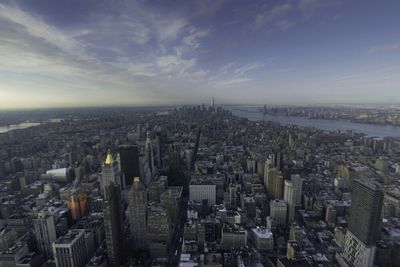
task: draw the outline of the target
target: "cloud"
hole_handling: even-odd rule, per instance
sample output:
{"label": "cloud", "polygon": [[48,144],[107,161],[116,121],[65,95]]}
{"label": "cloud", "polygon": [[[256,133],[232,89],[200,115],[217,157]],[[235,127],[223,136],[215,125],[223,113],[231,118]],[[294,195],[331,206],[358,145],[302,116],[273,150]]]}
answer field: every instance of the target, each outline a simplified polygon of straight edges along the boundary
{"label": "cloud", "polygon": [[226,74],[231,71],[232,67],[236,64],[232,62],[227,64],[226,64],[221,67],[219,71],[219,73],[223,75]]}
{"label": "cloud", "polygon": [[400,71],[400,65],[394,65],[390,66],[381,68],[374,68],[362,71],[355,72],[350,74],[346,74],[335,78],[333,81],[336,82],[346,82],[353,81],[359,83],[368,83],[373,79],[385,79],[389,77],[391,79],[399,77]]}
{"label": "cloud", "polygon": [[318,9],[324,6],[332,4],[330,1],[324,0],[302,0],[298,1],[298,7],[304,16],[308,17],[313,15],[317,10]]}
{"label": "cloud", "polygon": [[4,20],[10,23],[14,23],[21,31],[25,31],[28,35],[42,39],[47,43],[59,48],[64,51],[71,53],[78,53],[82,50],[82,46],[77,42],[70,38],[64,34],[60,33],[57,29],[48,25],[42,21],[37,19],[26,13],[16,8],[2,4],[0,4],[0,17]]}
{"label": "cloud", "polygon": [[[154,99],[165,97],[175,99],[182,94],[180,87],[171,77],[186,77],[191,83],[206,75],[206,71],[196,66],[197,60],[193,54],[201,45],[201,39],[209,34],[208,30],[199,29],[191,25],[183,18],[160,18],[158,23],[154,24],[154,16],[150,14],[140,21],[123,13],[116,16],[99,14],[92,16],[78,27],[65,29],[51,26],[40,17],[28,13],[15,6],[0,5],[0,69],[3,73],[18,74],[24,75],[24,80],[15,80],[11,83],[14,88],[26,91],[27,83],[34,90],[33,86],[37,85],[47,89],[50,95],[60,90],[65,94],[80,96],[92,88],[96,88],[101,95],[111,88],[117,92],[115,96],[128,94],[135,95],[135,101]],[[180,42],[181,49],[179,53],[171,49],[171,43]],[[172,89],[168,93],[162,88],[169,84]],[[163,32],[160,21],[164,22]],[[5,90],[3,85],[0,90]],[[97,101],[94,97],[90,100]]]}
{"label": "cloud", "polygon": [[157,23],[156,26],[158,30],[158,34],[159,34],[161,40],[167,40],[176,39],[179,34],[182,30],[187,24],[186,20],[182,18],[181,18],[170,21],[160,21],[163,23]]}
{"label": "cloud", "polygon": [[211,88],[230,88],[234,89],[241,88],[245,84],[254,80],[246,75],[257,69],[263,68],[265,65],[261,63],[256,62],[239,66],[239,64],[235,62],[231,62],[222,66],[219,70],[213,73],[212,75],[208,74],[208,82]]}
{"label": "cloud", "polygon": [[307,0],[289,1],[285,0],[287,1],[282,1],[283,3],[276,4],[272,6],[267,6],[262,9],[262,11],[257,14],[254,20],[254,29],[257,30],[263,27],[265,27],[271,30],[280,30],[284,31],[294,26],[299,21],[303,19],[307,19],[314,15],[319,8],[333,4],[331,1],[321,0]]}
{"label": "cloud", "polygon": [[204,30],[200,31],[195,28],[196,27],[191,27],[189,30],[189,34],[183,38],[182,42],[188,47],[189,47],[193,50],[195,50],[199,48],[200,44],[200,38],[202,38],[208,35],[209,35],[210,31],[208,30]]}
{"label": "cloud", "polygon": [[172,74],[177,74],[175,73],[182,75],[188,74],[189,71],[194,67],[196,63],[196,59],[183,59],[177,56],[169,55],[167,56],[163,56],[158,58],[157,61],[157,65],[160,69],[162,73],[171,75]]}
{"label": "cloud", "polygon": [[283,20],[277,21],[276,24],[277,27],[282,30],[286,30],[294,26],[295,24],[295,22],[285,19]]}
{"label": "cloud", "polygon": [[231,79],[215,81],[212,85],[212,87],[217,88],[224,88],[235,87],[240,86],[252,80],[253,79],[245,78],[233,78],[235,79]]}
{"label": "cloud", "polygon": [[199,15],[212,14],[219,10],[223,5],[227,3],[227,0],[199,0],[195,3],[197,3],[197,14]]}
{"label": "cloud", "polygon": [[235,74],[239,75],[243,75],[248,72],[250,71],[264,67],[266,65],[259,63],[251,63],[253,64],[248,64],[235,69],[233,72]]}
{"label": "cloud", "polygon": [[293,5],[289,3],[282,3],[284,4],[279,4],[274,6],[271,8],[267,8],[262,12],[257,15],[256,15],[254,23],[255,23],[255,28],[258,29],[266,24],[273,22],[278,19],[287,14],[294,9]]}
{"label": "cloud", "polygon": [[400,43],[395,43],[391,44],[379,46],[373,47],[372,46],[369,50],[368,48],[368,53],[373,53],[384,52],[395,51],[400,50]]}

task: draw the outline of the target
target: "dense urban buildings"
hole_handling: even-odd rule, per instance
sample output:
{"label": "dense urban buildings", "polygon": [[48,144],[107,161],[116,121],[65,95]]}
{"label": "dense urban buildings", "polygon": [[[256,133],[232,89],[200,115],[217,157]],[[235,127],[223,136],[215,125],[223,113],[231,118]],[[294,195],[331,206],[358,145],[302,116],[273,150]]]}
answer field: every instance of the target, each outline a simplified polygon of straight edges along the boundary
{"label": "dense urban buildings", "polygon": [[233,115],[236,108],[223,108],[215,106],[191,106],[169,109],[163,112],[132,109],[83,110],[70,117],[64,116],[58,121],[0,134],[0,187],[1,199],[0,260],[1,266],[252,266],[294,266],[359,267],[363,266],[394,267],[399,266],[400,245],[400,140],[395,138],[376,138],[353,132],[330,132],[291,125],[282,125],[267,121],[253,121]]}

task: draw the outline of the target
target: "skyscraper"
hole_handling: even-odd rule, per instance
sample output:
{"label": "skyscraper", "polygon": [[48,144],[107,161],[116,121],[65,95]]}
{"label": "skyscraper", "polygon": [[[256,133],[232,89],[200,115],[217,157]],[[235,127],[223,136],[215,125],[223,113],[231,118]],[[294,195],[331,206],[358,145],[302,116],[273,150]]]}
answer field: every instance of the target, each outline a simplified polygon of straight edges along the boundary
{"label": "skyscraper", "polygon": [[162,165],[162,158],[161,141],[161,132],[157,132],[156,138],[155,141],[155,159],[157,167],[160,168]]}
{"label": "skyscraper", "polygon": [[37,218],[33,220],[34,231],[39,249],[45,256],[49,257],[53,255],[52,244],[56,239],[56,232],[54,220],[53,216],[48,214],[44,212],[39,212]]}
{"label": "skyscraper", "polygon": [[368,267],[373,266],[375,251],[375,244],[380,235],[381,219],[381,214],[383,199],[383,193],[378,184],[370,182],[366,182],[359,180],[355,180],[353,184],[352,203],[350,210],[349,219],[348,230],[346,234],[344,250],[343,254],[338,257],[341,266],[364,267]]}
{"label": "skyscraper", "polygon": [[119,147],[119,151],[121,164],[121,170],[124,176],[125,184],[126,185],[130,185],[134,182],[133,181],[132,177],[139,177],[140,175],[139,151],[139,150],[137,145],[124,145]]}
{"label": "skyscraper", "polygon": [[270,201],[270,217],[275,220],[275,223],[279,226],[286,226],[287,220],[287,204],[285,201],[276,199]]}
{"label": "skyscraper", "polygon": [[148,165],[153,175],[154,171],[154,156],[153,145],[150,137],[150,133],[148,131],[147,134],[145,145],[145,156],[146,162]]}
{"label": "skyscraper", "polygon": [[75,229],[68,232],[63,236],[59,238],[52,244],[53,248],[54,257],[56,265],[56,267],[68,267],[72,266],[77,267],[81,267],[85,266],[87,259],[85,243],[84,234],[85,230],[79,229]]}
{"label": "skyscraper", "polygon": [[106,237],[107,250],[108,262],[109,266],[120,266],[121,262],[123,245],[123,208],[121,198],[121,194],[120,189],[118,185],[111,184],[105,187],[105,193],[103,206],[104,218],[105,233]]}
{"label": "skyscraper", "polygon": [[272,160],[269,158],[268,157],[265,161],[264,166],[264,171],[263,178],[264,186],[266,189],[266,191],[269,183],[269,171],[271,168],[272,164]]}
{"label": "skyscraper", "polygon": [[71,216],[73,220],[78,220],[84,216],[86,215],[87,205],[87,193],[79,188],[80,189],[73,189],[67,199],[67,206],[70,210],[71,212]]}
{"label": "skyscraper", "polygon": [[292,182],[288,181],[285,181],[284,194],[284,200],[287,202],[288,206],[288,224],[291,224],[294,220],[295,215],[296,199],[296,193],[295,188]]}
{"label": "skyscraper", "polygon": [[281,199],[282,195],[284,180],[280,173],[276,168],[272,168],[271,170],[270,168],[267,174],[267,186],[266,184],[267,189],[267,193],[270,199]]}
{"label": "skyscraper", "polygon": [[147,227],[149,247],[151,256],[155,258],[160,257],[167,257],[168,247],[169,247],[172,231],[172,224],[170,220],[168,215],[167,208],[160,204],[154,204],[149,207],[148,214],[148,222]]}
{"label": "skyscraper", "polygon": [[147,195],[147,191],[141,183],[139,177],[135,177],[133,183],[132,188],[128,196],[128,204],[129,214],[130,228],[132,244],[134,250],[147,248],[146,236],[147,216],[147,202],[148,204]]}
{"label": "skyscraper", "polygon": [[303,181],[300,176],[301,175],[295,174],[293,175],[291,175],[291,181],[294,187],[295,193],[295,205],[297,206],[301,206],[302,196],[302,187]]}
{"label": "skyscraper", "polygon": [[111,184],[111,183],[122,186],[121,184],[120,177],[120,173],[118,165],[118,163],[114,161],[113,157],[110,150],[109,149],[105,160],[103,164],[102,165],[102,174],[100,180],[100,184],[101,190],[103,194],[106,186]]}

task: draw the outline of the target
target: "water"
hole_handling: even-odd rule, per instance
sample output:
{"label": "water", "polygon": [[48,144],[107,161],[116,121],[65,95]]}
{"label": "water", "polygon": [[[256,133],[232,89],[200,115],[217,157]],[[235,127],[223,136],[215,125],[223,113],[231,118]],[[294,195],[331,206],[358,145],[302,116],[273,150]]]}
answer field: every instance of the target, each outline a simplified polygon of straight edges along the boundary
{"label": "water", "polygon": [[25,129],[31,127],[40,125],[40,123],[30,122],[23,122],[23,123],[8,125],[4,126],[0,126],[0,134],[2,133],[6,133],[13,130],[20,129]]}
{"label": "water", "polygon": [[303,127],[311,127],[319,129],[326,131],[353,131],[358,133],[362,133],[368,136],[373,137],[395,137],[400,138],[400,127],[396,126],[378,125],[371,124],[350,122],[351,121],[337,120],[311,119],[303,117],[270,115],[268,114],[264,116],[261,112],[258,112],[254,109],[248,108],[234,109],[233,107],[232,111],[233,115],[249,119],[255,121],[259,121],[263,120],[275,122],[283,124],[296,125]]}

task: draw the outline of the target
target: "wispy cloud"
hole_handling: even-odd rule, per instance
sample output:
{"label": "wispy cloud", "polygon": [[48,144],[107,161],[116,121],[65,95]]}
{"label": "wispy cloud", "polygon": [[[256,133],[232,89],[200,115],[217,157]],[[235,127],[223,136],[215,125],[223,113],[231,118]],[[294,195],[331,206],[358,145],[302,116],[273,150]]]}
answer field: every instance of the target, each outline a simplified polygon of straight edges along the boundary
{"label": "wispy cloud", "polygon": [[400,43],[392,43],[394,44],[383,45],[369,48],[367,52],[370,53],[387,52],[391,51],[395,51],[400,50]]}
{"label": "wispy cloud", "polygon": [[221,8],[229,1],[226,0],[198,0],[196,1],[197,9],[197,14],[199,15],[203,15],[215,13],[217,11]]}
{"label": "wispy cloud", "polygon": [[[36,105],[45,103],[45,99],[52,103],[65,103],[66,99],[82,103],[124,103],[199,102],[211,95],[233,101],[272,99],[278,94],[282,97],[296,98],[304,92],[311,98],[317,90],[326,90],[321,85],[328,80],[345,91],[359,81],[366,87],[366,81],[376,84],[383,81],[377,92],[395,93],[394,87],[398,85],[398,69],[363,72],[370,65],[379,68],[396,64],[396,52],[400,50],[398,42],[391,43],[393,30],[387,21],[398,21],[398,17],[388,11],[378,14],[376,20],[369,19],[361,13],[354,16],[352,9],[342,12],[345,4],[351,6],[348,0],[286,0],[272,1],[256,0],[251,2],[222,0],[164,1],[119,0],[115,1],[79,1],[72,5],[66,0],[57,0],[57,5],[46,5],[41,2],[0,0],[0,108],[6,104],[29,101]],[[376,62],[376,56],[361,57],[354,52],[365,46],[365,53],[377,53],[391,52],[395,56]],[[374,26],[379,16],[382,33]],[[347,64],[360,72],[353,73],[343,64]],[[374,12],[375,6],[366,4],[366,10]],[[362,25],[356,23],[350,27],[344,26],[361,20]],[[341,20],[332,20],[332,16],[340,16]],[[342,44],[346,39],[346,49]],[[275,33],[277,38],[270,38]]]}
{"label": "wispy cloud", "polygon": [[157,61],[157,65],[160,69],[162,73],[168,74],[171,75],[177,73],[183,75],[188,74],[188,71],[195,66],[197,60],[193,59],[184,59],[180,57],[171,55],[167,55],[169,56],[163,56],[159,57]]}
{"label": "wispy cloud", "polygon": [[[192,75],[195,79],[203,76],[206,72],[196,66],[197,59],[191,54],[200,47],[200,39],[208,35],[209,30],[200,30],[190,25],[185,19],[172,18],[162,30],[156,31],[157,36],[151,36],[150,28],[156,26],[150,21],[137,21],[123,14],[116,18],[111,16],[88,22],[81,28],[77,28],[65,30],[51,26],[41,19],[25,12],[15,6],[0,4],[0,70],[16,73],[25,73],[31,75],[25,77],[46,77],[43,82],[66,80],[72,80],[74,84],[95,88],[103,88],[110,87],[124,91],[128,91],[144,98],[155,97],[160,97],[160,88],[155,87],[150,79],[156,79],[160,85],[170,82],[171,77]],[[169,47],[169,43],[179,42],[180,50],[157,49],[147,44],[151,38],[157,38],[160,46]],[[143,52],[145,56],[131,52],[132,48]],[[159,81],[166,78],[165,82]]]}
{"label": "wispy cloud", "polygon": [[327,4],[329,4],[329,1],[323,0],[299,0],[298,3],[298,7],[303,13],[303,15],[311,15],[319,8]]}
{"label": "wispy cloud", "polygon": [[367,83],[367,84],[371,82],[371,80],[380,80],[391,79],[395,78],[400,77],[400,65],[392,65],[394,66],[390,66],[381,68],[373,68],[362,71],[358,71],[353,73],[344,75],[337,77],[332,81],[342,83],[351,82],[355,82],[361,84]]}
{"label": "wispy cloud", "polygon": [[190,49],[195,50],[199,48],[200,44],[200,39],[209,35],[210,31],[208,30],[198,30],[194,27],[191,27],[189,30],[189,34],[183,38],[183,42],[186,46],[192,48]]}
{"label": "wispy cloud", "polygon": [[159,36],[161,37],[161,40],[172,40],[176,39],[178,35],[184,28],[187,24],[186,20],[182,18],[181,18],[173,20],[166,23],[161,24],[157,24]]}
{"label": "wispy cloud", "polygon": [[238,68],[237,68],[232,72],[235,74],[239,75],[243,75],[248,72],[261,68],[263,68],[265,65],[261,63],[253,63],[251,64],[247,64]]}
{"label": "wispy cloud", "polygon": [[286,30],[292,27],[296,24],[294,21],[291,21],[287,19],[282,19],[284,20],[277,21],[276,24],[277,27],[282,30]]}
{"label": "wispy cloud", "polygon": [[272,7],[265,8],[265,10],[260,13],[256,15],[254,23],[255,23],[255,28],[257,29],[266,24],[273,23],[277,20],[284,16],[294,9],[294,7],[291,3],[287,2],[288,3],[284,3],[278,4]]}
{"label": "wispy cloud", "polygon": [[227,88],[240,86],[252,80],[253,79],[247,78],[233,78],[235,79],[231,79],[221,80],[217,81],[212,84],[212,87],[217,88]]}
{"label": "wispy cloud", "polygon": [[305,19],[309,18],[314,15],[317,10],[325,6],[332,4],[330,1],[320,0],[301,0],[295,1],[285,0],[278,3],[279,4],[270,5],[266,5],[256,16],[254,20],[254,29],[258,30],[263,27],[266,27],[270,30],[286,30],[296,25],[299,20]]}

